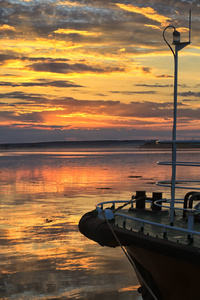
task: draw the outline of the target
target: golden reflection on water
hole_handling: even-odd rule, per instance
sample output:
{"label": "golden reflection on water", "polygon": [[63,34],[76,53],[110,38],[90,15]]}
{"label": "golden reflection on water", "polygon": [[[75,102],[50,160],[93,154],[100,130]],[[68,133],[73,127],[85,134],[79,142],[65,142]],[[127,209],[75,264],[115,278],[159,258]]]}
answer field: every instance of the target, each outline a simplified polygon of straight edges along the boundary
{"label": "golden reflection on water", "polygon": [[[85,164],[85,155],[77,156],[78,155],[71,156],[65,155],[58,156],[58,153],[48,156],[48,153],[43,153],[38,160],[38,156],[29,154],[24,155],[27,161],[31,156],[33,160],[31,165],[26,165],[18,166],[13,171],[11,167],[9,174],[7,168],[1,171],[1,177],[5,185],[2,184],[2,189],[5,194],[16,192],[17,193],[29,194],[50,193],[59,193],[68,192],[75,189],[76,191],[82,189],[108,187],[114,188],[118,187],[120,191],[129,176],[134,175],[145,178],[148,180],[155,180],[156,173],[155,172],[155,165],[152,169],[147,167],[152,164],[152,161],[147,161],[146,159],[143,161],[132,161],[127,160],[122,168],[123,161],[120,161],[120,154],[113,159],[112,154],[108,155],[106,160],[103,161],[99,153],[95,157],[94,153],[91,157],[87,156],[87,161]],[[49,158],[49,162],[45,163],[47,157]],[[43,162],[41,166],[39,165],[40,161]],[[148,169],[148,173],[146,173],[146,169]]]}
{"label": "golden reflection on water", "polygon": [[13,297],[17,299],[67,299],[116,299],[141,299],[137,292],[138,282],[131,267],[118,249],[104,248],[87,239],[79,233],[77,224],[81,216],[86,212],[93,209],[95,204],[102,201],[113,200],[130,199],[135,190],[155,191],[159,188],[154,186],[154,181],[168,179],[168,167],[160,167],[155,164],[158,158],[166,160],[167,153],[140,153],[136,152],[130,153],[104,153],[98,152],[94,153],[63,153],[52,152],[28,152],[24,153],[18,152],[1,152],[0,161],[0,172],[1,179],[0,183],[1,209],[0,226],[1,230],[0,283],[0,295],[4,300]]}

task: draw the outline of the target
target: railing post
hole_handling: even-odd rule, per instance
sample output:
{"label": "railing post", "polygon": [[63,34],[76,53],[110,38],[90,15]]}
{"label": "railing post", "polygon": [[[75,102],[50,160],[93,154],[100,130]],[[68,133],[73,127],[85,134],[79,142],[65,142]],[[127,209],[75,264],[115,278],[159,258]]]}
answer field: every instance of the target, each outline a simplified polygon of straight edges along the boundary
{"label": "railing post", "polygon": [[98,216],[101,214],[102,210],[99,206],[97,206],[97,210]]}
{"label": "railing post", "polygon": [[[188,230],[193,231],[194,223],[194,216],[195,210],[191,209],[187,211],[188,219]],[[193,241],[193,233],[189,233],[188,235],[188,239],[191,244]]]}
{"label": "railing post", "polygon": [[126,219],[127,218],[123,217],[123,228],[126,228]]}
{"label": "railing post", "polygon": [[165,238],[166,240],[167,236],[167,229],[168,228],[164,227],[163,238]]}
{"label": "railing post", "polygon": [[141,222],[141,233],[145,232],[144,231],[144,222]]}

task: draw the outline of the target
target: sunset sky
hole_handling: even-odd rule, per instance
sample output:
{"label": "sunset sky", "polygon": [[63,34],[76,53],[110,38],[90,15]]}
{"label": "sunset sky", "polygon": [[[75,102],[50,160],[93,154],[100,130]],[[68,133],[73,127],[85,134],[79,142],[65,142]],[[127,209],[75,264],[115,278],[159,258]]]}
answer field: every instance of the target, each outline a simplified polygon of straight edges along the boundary
{"label": "sunset sky", "polygon": [[[128,1],[90,0],[71,1],[53,0],[1,0],[0,5],[0,36],[1,40],[0,55],[0,143],[54,141],[130,139],[144,139],[171,138],[173,107],[173,55],[162,37],[163,28],[173,24],[181,33],[181,41],[188,41],[188,20],[189,10],[192,9],[192,27],[191,44],[179,52],[178,120],[178,138],[183,139],[187,138],[200,139],[200,4],[199,0],[164,1],[160,0],[132,0]],[[171,44],[173,29],[167,29],[166,38]]]}

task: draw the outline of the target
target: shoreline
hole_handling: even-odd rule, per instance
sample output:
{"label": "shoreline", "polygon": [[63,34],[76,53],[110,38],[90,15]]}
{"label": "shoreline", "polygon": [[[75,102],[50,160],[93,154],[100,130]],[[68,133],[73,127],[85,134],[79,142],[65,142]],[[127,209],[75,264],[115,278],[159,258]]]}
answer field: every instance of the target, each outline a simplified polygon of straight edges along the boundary
{"label": "shoreline", "polygon": [[141,146],[143,145],[148,141],[144,140],[98,140],[96,141],[60,141],[44,142],[22,143],[4,143],[0,144],[0,149],[3,150],[21,149],[30,148],[50,149],[54,148],[59,149],[63,148],[68,149],[78,149],[83,148],[81,149],[96,148],[119,148],[123,147],[131,149],[132,148],[136,146],[140,147]]}
{"label": "shoreline", "polygon": [[[65,149],[69,150],[82,149],[105,149],[116,150],[125,149],[129,150],[137,148],[145,150],[146,149],[167,149],[165,150],[171,149],[172,145],[171,143],[167,144],[166,143],[162,144],[158,144],[156,140],[99,140],[95,141],[60,141],[44,142],[22,143],[4,143],[0,144],[0,150],[12,150],[35,149],[45,150],[52,149]],[[178,143],[177,146],[178,149],[200,149],[200,144],[194,144],[190,145],[184,142],[182,143]]]}

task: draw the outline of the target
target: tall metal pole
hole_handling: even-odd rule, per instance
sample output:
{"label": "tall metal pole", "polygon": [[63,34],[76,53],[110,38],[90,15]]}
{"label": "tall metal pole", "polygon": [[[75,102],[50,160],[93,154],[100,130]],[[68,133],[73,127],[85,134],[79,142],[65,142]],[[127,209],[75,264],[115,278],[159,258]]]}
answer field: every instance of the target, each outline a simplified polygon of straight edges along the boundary
{"label": "tall metal pole", "polygon": [[178,52],[177,45],[175,45],[174,62],[174,104],[173,119],[173,123],[172,142],[172,166],[171,193],[171,210],[170,225],[173,226],[174,222],[174,209],[175,195],[176,175],[176,152],[177,148],[176,139],[177,117],[177,96],[178,76]]}
{"label": "tall metal pole", "polygon": [[[171,50],[173,54],[174,58],[174,100],[173,121],[172,142],[172,168],[171,189],[171,198],[170,209],[171,213],[170,220],[170,225],[172,226],[174,225],[175,203],[176,178],[176,160],[177,144],[176,139],[177,117],[177,97],[178,75],[178,51],[182,49],[191,43],[190,39],[191,37],[191,11],[190,9],[189,16],[189,41],[187,42],[180,42],[180,34],[176,29],[174,26],[170,25],[165,28],[163,32],[163,37],[165,41]],[[174,29],[173,36],[173,45],[175,45],[175,52],[165,38],[165,32],[167,28],[172,28]]]}

